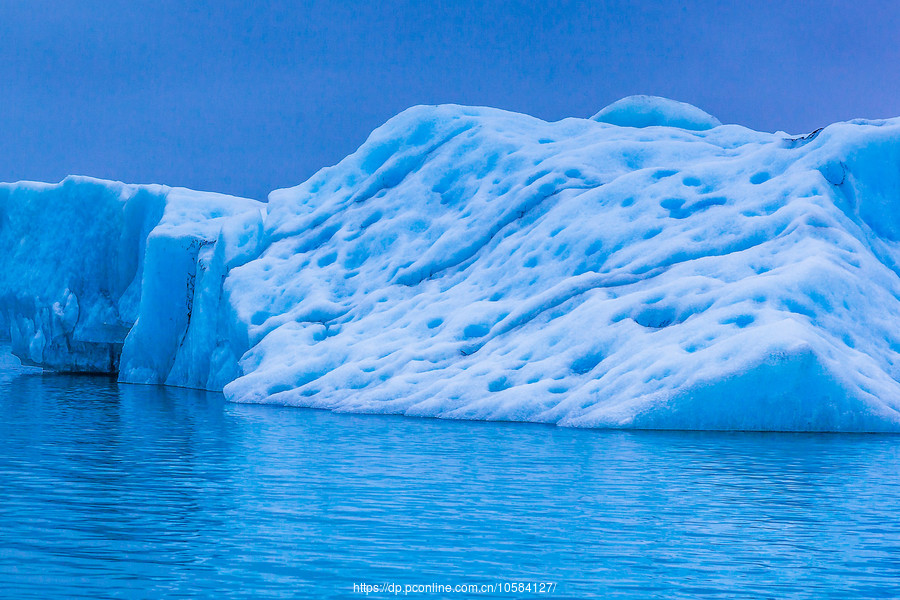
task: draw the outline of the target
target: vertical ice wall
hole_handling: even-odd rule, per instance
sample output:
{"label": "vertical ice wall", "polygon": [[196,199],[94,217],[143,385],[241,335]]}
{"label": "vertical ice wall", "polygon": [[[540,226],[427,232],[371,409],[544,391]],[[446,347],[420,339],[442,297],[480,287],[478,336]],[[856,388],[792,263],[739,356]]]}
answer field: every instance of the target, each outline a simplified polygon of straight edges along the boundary
{"label": "vertical ice wall", "polygon": [[236,360],[216,332],[230,332],[219,312],[222,282],[229,263],[240,259],[248,246],[253,246],[262,223],[261,204],[252,200],[155,185],[138,186],[71,176],[59,184],[24,182],[0,185],[0,307],[0,337],[9,338],[14,353],[27,362],[65,371],[120,373],[122,380],[208,387],[222,386],[217,377],[232,377]]}
{"label": "vertical ice wall", "polygon": [[139,187],[84,178],[71,177],[56,185],[28,182],[0,185],[0,260],[4,267],[0,273],[0,310],[3,316],[3,334],[9,337],[14,353],[25,361],[57,369],[94,372],[114,372],[117,368],[122,343],[136,315],[140,296],[140,270],[144,239],[162,215],[165,199],[158,186]]}
{"label": "vertical ice wall", "polygon": [[144,262],[139,316],[125,342],[119,380],[136,383],[156,383],[218,390],[239,375],[237,361],[248,348],[246,327],[236,317],[222,285],[230,269],[256,255],[263,228],[264,205],[256,201],[181,190],[170,192],[164,216],[147,238]]}

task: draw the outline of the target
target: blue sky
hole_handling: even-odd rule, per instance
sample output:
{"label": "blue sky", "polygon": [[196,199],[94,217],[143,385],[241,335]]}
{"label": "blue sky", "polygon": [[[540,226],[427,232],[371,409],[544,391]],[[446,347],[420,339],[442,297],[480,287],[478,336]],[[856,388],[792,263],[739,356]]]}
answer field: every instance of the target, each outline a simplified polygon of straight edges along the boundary
{"label": "blue sky", "polygon": [[382,2],[321,1],[287,2],[132,0],[0,0],[0,182],[27,179],[55,181],[71,173],[135,182],[155,182],[263,198],[273,188],[295,185],[356,149],[371,130],[401,110],[416,104],[456,103],[494,106],[554,120],[569,116],[589,116],[610,102],[635,92],[662,95],[695,104],[726,121],[770,131],[804,132],[840,119],[900,116],[900,4],[895,2],[767,1],[524,2],[456,1]]}

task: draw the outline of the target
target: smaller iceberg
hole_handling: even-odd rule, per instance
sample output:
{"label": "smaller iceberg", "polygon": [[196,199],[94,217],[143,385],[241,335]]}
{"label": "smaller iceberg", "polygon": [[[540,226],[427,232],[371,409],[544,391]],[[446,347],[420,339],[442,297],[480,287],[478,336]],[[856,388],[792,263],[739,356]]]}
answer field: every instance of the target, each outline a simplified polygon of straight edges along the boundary
{"label": "smaller iceberg", "polygon": [[642,95],[633,95],[621,99],[609,105],[593,116],[590,120],[625,127],[642,128],[656,126],[674,127],[694,131],[704,131],[720,126],[721,122],[717,118],[690,104],[656,96]]}

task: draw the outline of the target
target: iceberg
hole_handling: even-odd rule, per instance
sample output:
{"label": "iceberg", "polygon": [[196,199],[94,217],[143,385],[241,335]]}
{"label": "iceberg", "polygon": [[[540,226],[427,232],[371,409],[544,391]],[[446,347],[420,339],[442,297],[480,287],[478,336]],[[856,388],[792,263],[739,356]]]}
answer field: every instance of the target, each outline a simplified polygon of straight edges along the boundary
{"label": "iceberg", "polygon": [[49,368],[117,372],[121,381],[221,389],[231,401],[293,405],[341,411],[478,420],[526,421],[579,427],[807,431],[900,431],[900,119],[836,123],[806,136],[759,132],[720,122],[695,106],[646,96],[623,99],[589,119],[569,118],[554,122],[496,109],[449,105],[413,107],[376,129],[356,152],[296,187],[273,191],[267,203],[160,186],[135,186],[74,177],[56,185],[23,183],[0,186],[0,322],[17,357]]}

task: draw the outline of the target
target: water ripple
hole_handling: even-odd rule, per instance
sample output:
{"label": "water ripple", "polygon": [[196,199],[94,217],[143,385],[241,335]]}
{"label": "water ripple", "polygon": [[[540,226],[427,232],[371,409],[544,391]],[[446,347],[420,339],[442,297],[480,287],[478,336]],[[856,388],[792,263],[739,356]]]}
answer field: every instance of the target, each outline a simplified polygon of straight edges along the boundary
{"label": "water ripple", "polygon": [[43,375],[0,379],[0,596],[19,598],[335,598],[352,596],[353,583],[476,583],[530,581],[558,581],[555,598],[847,598],[900,597],[900,521],[894,517],[900,484],[900,436],[615,432],[577,431],[541,426],[346,415],[270,406],[227,405],[217,394],[143,386],[121,386],[106,378]]}

